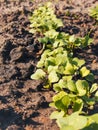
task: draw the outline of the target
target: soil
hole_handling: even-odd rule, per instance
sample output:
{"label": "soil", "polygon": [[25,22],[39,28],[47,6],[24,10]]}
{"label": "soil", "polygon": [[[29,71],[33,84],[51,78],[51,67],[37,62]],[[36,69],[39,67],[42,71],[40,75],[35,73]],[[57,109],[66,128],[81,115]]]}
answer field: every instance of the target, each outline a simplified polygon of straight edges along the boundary
{"label": "soil", "polygon": [[[56,125],[55,121],[49,119],[49,116],[54,109],[48,106],[52,99],[54,92],[50,90],[43,89],[39,81],[35,81],[30,79],[31,74],[35,71],[37,62],[40,56],[39,53],[41,49],[41,45],[36,42],[36,38],[34,39],[33,35],[29,31],[29,27],[30,23],[28,18],[31,13],[37,7],[39,3],[47,1],[47,0],[41,1],[43,0],[35,0],[35,2],[31,2],[31,0],[0,0],[0,130],[55,130],[59,130],[58,126]],[[89,16],[88,13],[89,8],[98,4],[98,0],[70,0],[72,1],[66,0],[59,0],[53,2],[53,3],[57,16],[63,20],[64,28],[60,28],[65,32],[79,36],[84,36],[90,31],[91,31],[90,35],[94,40],[91,46],[81,50],[75,52],[77,56],[86,60],[87,67],[95,74],[95,80],[98,84],[98,22],[94,19]],[[98,112],[98,105],[96,104],[94,109],[91,113]]]}

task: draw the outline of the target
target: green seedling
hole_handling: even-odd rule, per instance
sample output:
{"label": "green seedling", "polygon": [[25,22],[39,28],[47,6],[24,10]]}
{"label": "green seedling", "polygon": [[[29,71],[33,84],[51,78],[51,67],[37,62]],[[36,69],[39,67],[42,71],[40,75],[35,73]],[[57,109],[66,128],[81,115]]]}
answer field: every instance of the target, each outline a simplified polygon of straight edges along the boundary
{"label": "green seedling", "polygon": [[98,20],[98,4],[97,6],[90,9],[89,14],[89,15],[97,20]]}
{"label": "green seedling", "polygon": [[29,17],[31,23],[30,26],[31,30],[30,28],[30,32],[34,34],[39,33],[42,35],[43,34],[47,31],[51,30],[52,29],[56,29],[61,26],[63,26],[63,24],[61,20],[59,19],[57,19],[56,14],[55,16],[54,11],[52,7],[51,8],[51,4],[49,1],[46,5],[42,6],[41,5],[38,9],[34,10],[33,15]]}

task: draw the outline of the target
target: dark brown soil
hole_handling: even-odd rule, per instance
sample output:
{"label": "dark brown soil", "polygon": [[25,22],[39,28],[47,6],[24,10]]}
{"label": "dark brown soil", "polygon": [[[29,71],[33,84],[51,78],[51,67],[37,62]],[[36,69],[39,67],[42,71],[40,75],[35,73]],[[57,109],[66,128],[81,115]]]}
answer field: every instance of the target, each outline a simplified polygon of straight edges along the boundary
{"label": "dark brown soil", "polygon": [[[41,45],[37,43],[32,34],[29,33],[29,27],[30,23],[29,22],[28,17],[33,10],[37,7],[38,3],[41,3],[42,0],[36,0],[36,2],[32,3],[31,0],[0,0],[0,130],[55,130],[59,130],[55,122],[49,119],[49,116],[54,109],[48,107],[49,102],[51,102],[51,99],[54,94],[53,91],[43,89],[40,82],[31,80],[30,78],[31,74],[35,71],[37,62],[40,56],[38,54],[41,48]],[[94,39],[93,43],[91,46],[79,51],[75,52],[78,57],[85,58],[87,65],[95,75],[96,82],[98,83],[98,22],[92,18],[88,14],[88,8],[97,4],[98,4],[97,0],[89,0],[89,2],[85,0],[60,0],[57,2],[53,1],[57,16],[63,20],[64,24],[64,28],[60,29],[66,32],[71,34],[75,34],[78,36],[84,36],[91,30],[90,36]],[[98,112],[97,104],[93,112]]]}

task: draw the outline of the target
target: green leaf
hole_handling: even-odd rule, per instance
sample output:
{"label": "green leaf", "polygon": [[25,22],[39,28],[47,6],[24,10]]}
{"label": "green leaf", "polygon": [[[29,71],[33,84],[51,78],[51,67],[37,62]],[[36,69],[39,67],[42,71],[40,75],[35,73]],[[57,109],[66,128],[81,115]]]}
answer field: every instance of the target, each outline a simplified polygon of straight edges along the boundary
{"label": "green leaf", "polygon": [[84,96],[86,94],[89,87],[89,85],[87,81],[83,80],[79,80],[76,82],[76,86],[78,93],[79,96]]}
{"label": "green leaf", "polygon": [[98,124],[97,123],[93,123],[91,124],[81,130],[98,130]]}
{"label": "green leaf", "polygon": [[98,97],[98,90],[95,94],[95,97]]}
{"label": "green leaf", "polygon": [[59,85],[58,83],[53,85],[53,90],[57,92],[63,91],[62,90],[62,89]]}
{"label": "green leaf", "polygon": [[50,118],[51,119],[58,119],[63,117],[65,113],[63,112],[65,111],[59,111],[61,112],[55,111],[51,113]]}
{"label": "green leaf", "polygon": [[59,129],[62,130],[76,130],[73,126],[65,125],[61,125],[63,126]]}
{"label": "green leaf", "polygon": [[72,94],[68,94],[70,98],[74,98],[76,100],[77,95],[70,93]]}
{"label": "green leaf", "polygon": [[59,44],[59,41],[57,39],[55,42],[54,40],[53,47],[53,48],[57,48]]}
{"label": "green leaf", "polygon": [[66,64],[65,69],[63,73],[66,75],[70,75],[74,74],[74,67],[71,65],[73,64],[67,63],[67,66]]}
{"label": "green leaf", "polygon": [[46,61],[46,65],[44,65],[48,67],[50,65],[55,65],[55,58],[51,56],[47,58]]}
{"label": "green leaf", "polygon": [[90,90],[90,94],[91,93],[95,92],[98,88],[98,84],[97,83],[93,83],[95,84],[92,84],[92,86]]}
{"label": "green leaf", "polygon": [[59,65],[58,68],[57,72],[62,75],[64,71],[65,67],[63,65]]}
{"label": "green leaf", "polygon": [[73,80],[69,80],[71,81],[68,81],[67,86],[69,90],[73,92],[77,92],[76,86],[74,81]]}
{"label": "green leaf", "polygon": [[95,81],[94,80],[94,75],[91,73],[90,73],[85,77],[86,79],[87,80],[91,82]]}
{"label": "green leaf", "polygon": [[88,126],[87,126],[82,130],[98,130],[98,114],[94,114],[90,116],[87,116],[88,120]]}
{"label": "green leaf", "polygon": [[55,71],[55,73],[58,69],[58,66],[54,66],[50,65],[48,67],[48,73],[52,72],[50,71]]}
{"label": "green leaf", "polygon": [[67,83],[62,80],[64,79],[60,79],[60,81],[59,82],[54,84],[53,87],[54,90],[58,92],[62,90],[63,88],[67,88],[66,84]]}
{"label": "green leaf", "polygon": [[37,64],[38,69],[39,68],[45,66],[45,60],[47,59],[47,55],[51,52],[50,51],[48,48],[47,50],[45,50],[41,56],[41,58],[39,62]]}
{"label": "green leaf", "polygon": [[[83,129],[87,125],[87,117],[84,116],[78,115],[78,113],[76,112],[70,115],[71,116],[63,117],[63,118],[60,118],[57,120],[57,122],[60,128],[64,128],[65,125],[65,128],[66,128],[66,126],[69,126],[68,129],[69,130],[69,128],[73,128],[73,129],[70,129],[70,130],[73,130],[74,129],[74,130],[80,130],[80,129]],[[65,130],[66,130],[66,129]]]}
{"label": "green leaf", "polygon": [[98,113],[94,114],[88,117],[90,118],[96,123],[98,124]]}
{"label": "green leaf", "polygon": [[68,81],[72,80],[72,76],[64,76],[62,77],[63,81],[67,82],[66,81],[68,82]]}
{"label": "green leaf", "polygon": [[50,83],[54,83],[58,81],[59,79],[58,75],[57,75],[55,70],[54,70],[50,72],[48,78]]}
{"label": "green leaf", "polygon": [[90,72],[86,67],[82,67],[80,70],[80,73],[82,77],[83,77],[87,76]]}
{"label": "green leaf", "polygon": [[55,103],[56,108],[60,110],[68,112],[67,111],[67,107],[60,101],[62,100],[57,100]]}
{"label": "green leaf", "polygon": [[88,105],[93,106],[95,103],[95,98],[90,98],[86,96],[84,96],[83,99]]}
{"label": "green leaf", "polygon": [[62,99],[62,97],[65,97],[63,96],[68,95],[63,91],[60,92],[53,97],[53,101],[55,102]]}
{"label": "green leaf", "polygon": [[42,68],[44,65],[44,60],[40,60],[37,64],[38,69],[39,68]]}
{"label": "green leaf", "polygon": [[51,87],[48,83],[44,85],[43,88],[49,89]]}
{"label": "green leaf", "polygon": [[72,60],[75,65],[79,67],[80,67],[85,64],[85,61],[83,60],[81,60],[76,57],[74,58],[72,59],[74,60]]}
{"label": "green leaf", "polygon": [[96,7],[91,8],[89,11],[90,16],[91,16],[97,20],[98,20],[98,5],[96,5]]}
{"label": "green leaf", "polygon": [[56,30],[52,29],[50,30],[45,33],[44,33],[46,37],[53,38],[57,38],[58,34],[59,34]]}
{"label": "green leaf", "polygon": [[83,129],[81,130],[98,130],[98,114],[97,113],[90,116],[87,116],[88,120],[88,125]]}
{"label": "green leaf", "polygon": [[49,39],[48,37],[42,37],[44,38],[40,38],[38,39],[40,43],[44,43],[47,44]]}
{"label": "green leaf", "polygon": [[57,54],[56,57],[56,64],[59,65],[65,63],[67,58],[66,59],[66,55],[62,54]]}
{"label": "green leaf", "polygon": [[83,101],[81,99],[77,99],[74,103],[73,108],[74,113],[76,111],[81,111],[83,107]]}
{"label": "green leaf", "polygon": [[69,38],[69,42],[75,43],[73,42],[75,42],[75,36],[73,35],[72,34]]}
{"label": "green leaf", "polygon": [[40,80],[38,79],[43,79],[45,77],[46,73],[41,69],[37,69],[35,73],[31,75],[31,79]]}
{"label": "green leaf", "polygon": [[70,104],[70,99],[68,95],[64,95],[66,96],[62,97],[61,101],[65,107],[66,105],[67,109]]}
{"label": "green leaf", "polygon": [[88,36],[90,35],[86,35],[84,38],[84,42],[82,44],[83,47],[85,47],[89,45],[93,42],[93,39]]}
{"label": "green leaf", "polygon": [[46,49],[41,56],[41,59],[46,59],[48,55],[51,51],[50,49]]}
{"label": "green leaf", "polygon": [[48,106],[55,108],[56,108],[55,103],[56,102],[52,102],[48,104],[50,105]]}

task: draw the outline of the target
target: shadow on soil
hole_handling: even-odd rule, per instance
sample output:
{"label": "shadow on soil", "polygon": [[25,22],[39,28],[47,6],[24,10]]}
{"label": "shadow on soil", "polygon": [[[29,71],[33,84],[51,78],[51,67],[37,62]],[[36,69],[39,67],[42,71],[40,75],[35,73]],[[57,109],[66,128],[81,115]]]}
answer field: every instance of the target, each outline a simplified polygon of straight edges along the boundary
{"label": "shadow on soil", "polygon": [[[25,120],[22,119],[22,114],[17,114],[14,110],[13,108],[9,107],[6,109],[4,109],[0,110],[0,128],[3,130],[8,130],[11,128],[7,128],[13,125],[18,125],[19,126],[19,130],[23,130],[23,126],[24,124],[28,125],[31,124],[35,126],[40,125],[42,124],[39,123],[34,121],[29,118],[28,118]],[[39,113],[35,113],[37,112],[33,113],[32,117],[35,117],[39,115]]]}

